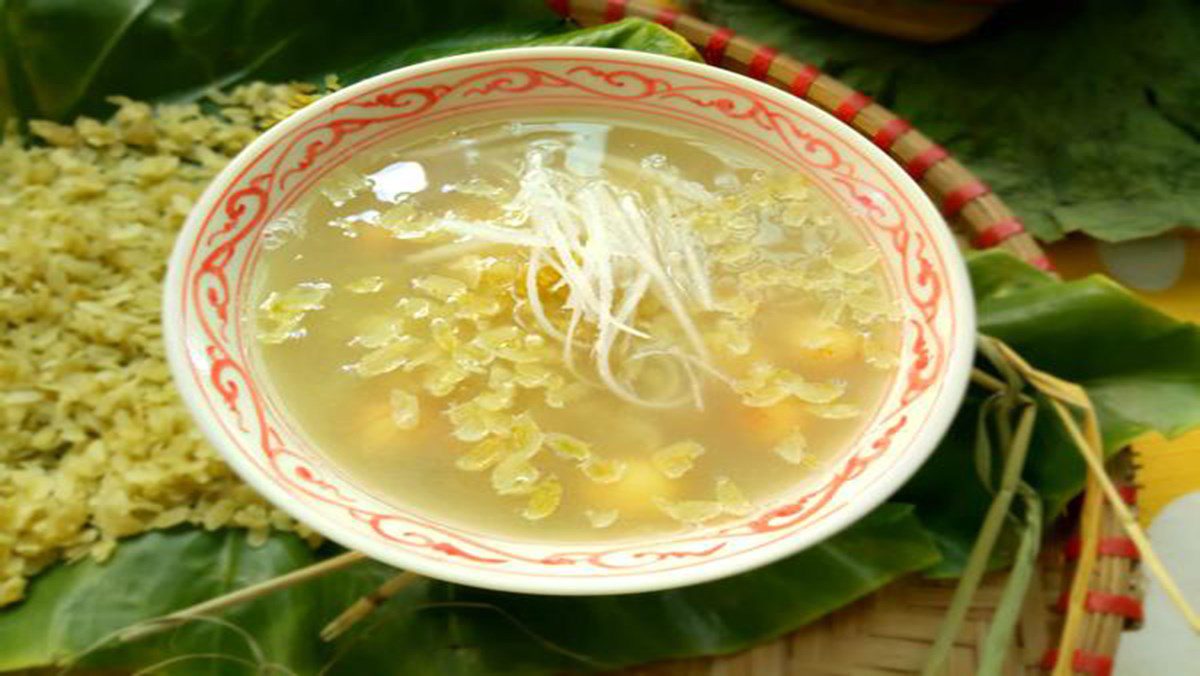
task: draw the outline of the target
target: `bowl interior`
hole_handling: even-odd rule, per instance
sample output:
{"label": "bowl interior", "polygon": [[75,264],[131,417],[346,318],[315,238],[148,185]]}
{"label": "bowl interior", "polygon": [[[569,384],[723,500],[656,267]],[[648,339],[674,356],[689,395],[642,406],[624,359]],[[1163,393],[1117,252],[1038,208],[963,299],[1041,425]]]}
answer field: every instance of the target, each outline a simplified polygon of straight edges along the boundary
{"label": "bowl interior", "polygon": [[[435,577],[484,587],[547,593],[627,592],[675,586],[736,573],[795,552],[845,527],[887,498],[926,458],[952,418],[967,381],[974,330],[969,284],[946,226],[920,189],[887,158],[845,125],[800,100],[745,78],[697,64],[639,53],[580,48],[542,48],[499,51],[444,59],[382,75],[326,97],[275,127],[244,151],[217,179],[194,210],[178,242],[168,274],[164,313],[169,357],[180,388],[205,433],[240,474],[269,499],[330,538],[389,563]],[[855,442],[818,473],[763,510],[738,521],[655,540],[569,545],[507,539],[463,529],[381,500],[367,492],[300,434],[263,376],[241,323],[265,225],[287,210],[323,176],[359,153],[474,120],[517,119],[549,111],[647,119],[659,127],[683,127],[752,147],[809,178],[851,217],[853,224],[881,251],[887,278],[903,312],[902,360],[881,404]]]}

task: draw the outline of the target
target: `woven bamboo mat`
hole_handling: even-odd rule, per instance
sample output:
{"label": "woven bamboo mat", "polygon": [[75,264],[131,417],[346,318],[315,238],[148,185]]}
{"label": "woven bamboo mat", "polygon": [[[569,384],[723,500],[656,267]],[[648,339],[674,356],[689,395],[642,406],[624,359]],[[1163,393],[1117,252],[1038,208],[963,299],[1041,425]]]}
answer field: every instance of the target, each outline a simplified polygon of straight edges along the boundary
{"label": "woven bamboo mat", "polygon": [[[966,249],[1001,247],[1037,267],[1053,271],[1049,259],[999,196],[942,148],[903,119],[810,64],[801,63],[772,48],[658,3],[641,0],[548,0],[551,8],[585,26],[639,16],[668,26],[691,42],[710,64],[739,72],[803,97],[855,128],[898,162],[934,200]],[[736,655],[663,664],[627,672],[647,676],[721,675],[736,676],[850,675],[864,676],[918,672],[953,595],[954,583],[911,577],[899,581],[792,634]],[[1071,662],[1074,674],[1108,675],[1123,628],[1142,619],[1136,549],[1124,535],[1111,509],[1105,505],[1097,564],[1090,579],[1081,639]],[[1069,561],[1078,555],[1078,542],[1071,536],[1073,519],[1068,517],[1045,545],[1038,572],[1033,579],[1005,666],[1005,674],[1032,674],[1054,666],[1062,621],[1061,608],[1074,571]],[[975,675],[978,650],[1008,575],[997,572],[984,580],[954,647],[945,673],[955,676]],[[1130,505],[1134,502],[1136,468],[1127,452],[1116,459],[1111,471]]]}
{"label": "woven bamboo mat", "polygon": [[[935,581],[912,575],[784,637],[734,655],[665,663],[626,672],[627,676],[891,676],[918,672],[933,642],[954,591],[954,581]],[[1050,666],[1062,625],[1061,606],[1073,572],[1070,562],[1077,553],[1070,520],[1065,520],[1050,538],[1031,584],[1004,668],[1005,676],[1037,674]],[[988,575],[981,585],[949,657],[946,674],[966,676],[976,674],[977,655],[1008,577],[1004,572]],[[1141,618],[1135,607],[1115,607],[1123,612],[1089,612],[1084,631],[1075,673],[1099,675],[1108,674],[1122,629]],[[1104,515],[1101,561],[1090,585],[1097,599],[1140,598],[1134,559],[1119,554],[1113,543],[1126,541],[1111,511]],[[1127,454],[1114,463],[1114,479],[1121,479],[1130,500],[1134,497],[1130,488],[1134,469]]]}
{"label": "woven bamboo mat", "polygon": [[[887,587],[791,635],[730,657],[665,664],[628,673],[643,676],[697,676],[715,674],[731,676],[771,676],[789,674],[853,675],[857,676],[910,673],[918,671],[937,633],[943,615],[953,593],[953,583],[931,581],[913,577]],[[1037,665],[1056,638],[1051,629],[1054,618],[1049,599],[1056,597],[1061,573],[1048,564],[1035,575],[1013,645],[1006,663],[1005,674],[1025,674],[1030,665]],[[974,674],[977,646],[982,642],[995,603],[1003,589],[1005,575],[993,575],[985,579],[949,659],[949,674]]]}

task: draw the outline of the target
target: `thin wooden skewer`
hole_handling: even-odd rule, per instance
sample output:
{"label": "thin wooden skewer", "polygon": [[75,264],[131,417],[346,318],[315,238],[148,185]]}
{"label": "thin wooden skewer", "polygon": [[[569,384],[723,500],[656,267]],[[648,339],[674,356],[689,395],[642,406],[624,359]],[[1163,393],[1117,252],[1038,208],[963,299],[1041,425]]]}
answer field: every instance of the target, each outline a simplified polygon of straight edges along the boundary
{"label": "thin wooden skewer", "polygon": [[326,625],[320,632],[320,638],[324,641],[329,642],[336,639],[358,622],[370,614],[383,603],[421,577],[411,572],[403,572],[387,581],[373,592],[359,599]]}
{"label": "thin wooden skewer", "polygon": [[365,560],[366,556],[353,550],[291,572],[205,601],[160,617],[135,624],[119,634],[119,641],[126,642],[137,640],[171,628],[196,617],[211,614],[274,592],[333,572]]}

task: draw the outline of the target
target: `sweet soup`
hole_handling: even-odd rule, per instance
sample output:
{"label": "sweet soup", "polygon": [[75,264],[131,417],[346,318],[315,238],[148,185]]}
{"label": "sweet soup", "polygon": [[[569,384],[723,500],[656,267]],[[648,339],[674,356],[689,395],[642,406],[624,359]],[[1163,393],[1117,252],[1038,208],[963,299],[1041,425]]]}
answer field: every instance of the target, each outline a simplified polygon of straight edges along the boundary
{"label": "sweet soup", "polygon": [[322,179],[304,200],[266,228],[248,328],[256,338],[259,362],[294,424],[329,458],[383,500],[451,524],[503,536],[559,541],[592,541],[658,535],[747,516],[811,475],[852,440],[879,402],[898,357],[899,315],[873,249],[823,194],[805,180],[753,151],[626,122],[571,121],[482,124],[355,158]]}

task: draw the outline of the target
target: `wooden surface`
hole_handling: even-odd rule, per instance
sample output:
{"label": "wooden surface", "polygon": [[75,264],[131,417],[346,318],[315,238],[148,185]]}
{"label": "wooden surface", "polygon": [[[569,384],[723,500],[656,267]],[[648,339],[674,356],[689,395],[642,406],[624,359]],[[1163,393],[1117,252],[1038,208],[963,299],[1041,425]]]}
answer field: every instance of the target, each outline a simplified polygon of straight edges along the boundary
{"label": "wooden surface", "polygon": [[[914,576],[895,583],[787,637],[732,656],[669,663],[627,673],[642,676],[893,676],[918,672],[938,630],[954,589],[953,582],[928,581]],[[1063,585],[1058,557],[1052,554],[1045,556],[1046,563],[1036,574],[1003,673],[1007,676],[1034,672],[1044,653],[1058,638],[1051,630],[1057,617],[1052,607]],[[998,573],[985,579],[950,656],[948,674],[974,674],[977,646],[983,641],[989,618],[1007,577]]]}

